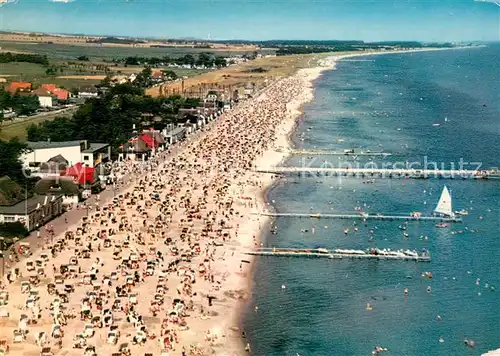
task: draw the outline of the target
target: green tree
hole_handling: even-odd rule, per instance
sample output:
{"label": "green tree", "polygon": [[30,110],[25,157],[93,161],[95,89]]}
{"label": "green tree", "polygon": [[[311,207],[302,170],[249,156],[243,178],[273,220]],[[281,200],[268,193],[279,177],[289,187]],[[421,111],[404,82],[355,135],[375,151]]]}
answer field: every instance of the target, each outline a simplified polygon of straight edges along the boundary
{"label": "green tree", "polygon": [[0,171],[2,176],[8,175],[13,181],[19,182],[24,182],[26,178],[23,174],[22,167],[22,163],[20,159],[20,155],[28,151],[27,145],[21,142],[16,138],[14,138],[9,141],[4,141],[0,140]]}
{"label": "green tree", "polygon": [[134,85],[140,88],[146,88],[152,86],[153,83],[152,78],[152,71],[150,67],[145,67],[137,76],[134,82],[133,81]]}
{"label": "green tree", "polygon": [[214,61],[214,65],[219,68],[228,66],[227,65],[227,63],[224,57],[218,56],[216,56]]}
{"label": "green tree", "polygon": [[176,80],[178,78],[177,74],[173,71],[169,70],[164,70],[162,71],[165,77],[171,80]]}
{"label": "green tree", "polygon": [[7,238],[1,243],[2,251],[9,247],[12,243],[12,238],[20,238],[28,236],[28,231],[23,223],[17,221],[15,222],[8,222],[0,224],[0,236]]}

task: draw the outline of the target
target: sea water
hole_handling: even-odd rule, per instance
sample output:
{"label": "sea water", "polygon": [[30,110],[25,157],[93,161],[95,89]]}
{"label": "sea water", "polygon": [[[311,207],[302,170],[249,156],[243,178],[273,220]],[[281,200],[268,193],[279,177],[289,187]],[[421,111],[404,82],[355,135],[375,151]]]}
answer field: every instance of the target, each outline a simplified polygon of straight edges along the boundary
{"label": "sea water", "polygon": [[[253,291],[245,314],[244,327],[254,355],[371,355],[374,346],[387,347],[392,355],[477,355],[500,346],[500,181],[449,180],[433,178],[427,180],[331,177],[318,176],[308,177],[291,176],[279,181],[268,193],[277,212],[311,212],[353,213],[356,207],[369,213],[406,214],[417,211],[427,215],[432,213],[445,184],[451,191],[454,210],[467,209],[469,213],[460,224],[452,224],[447,228],[437,228],[434,222],[412,222],[400,228],[401,222],[369,220],[365,223],[346,220],[279,218],[272,223],[278,227],[278,234],[268,234],[262,243],[268,247],[382,248],[428,250],[433,258],[430,263],[383,261],[258,257],[253,276]],[[293,166],[338,166],[342,164],[357,166],[425,163],[447,169],[500,167],[500,45],[482,48],[363,57],[363,61],[340,61],[335,70],[327,72],[317,81],[314,100],[307,105],[292,139],[298,148],[342,151],[346,149],[381,151],[393,154],[387,158],[377,157],[299,156],[291,157],[286,164]],[[475,341],[475,348],[465,346],[465,339]],[[432,272],[433,279],[422,277],[423,272]],[[367,302],[374,308],[366,311]]]}

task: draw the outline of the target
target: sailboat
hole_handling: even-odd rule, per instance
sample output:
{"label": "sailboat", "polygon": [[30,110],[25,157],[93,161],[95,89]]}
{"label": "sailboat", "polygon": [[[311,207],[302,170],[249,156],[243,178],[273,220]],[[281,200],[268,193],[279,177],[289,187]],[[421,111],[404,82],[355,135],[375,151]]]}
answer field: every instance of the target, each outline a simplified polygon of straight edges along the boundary
{"label": "sailboat", "polygon": [[[451,195],[447,187],[445,185],[444,187],[439,200],[434,212],[436,214],[443,217],[454,217],[455,215],[452,209],[452,202]],[[442,223],[435,226],[439,227],[447,227],[447,224]]]}

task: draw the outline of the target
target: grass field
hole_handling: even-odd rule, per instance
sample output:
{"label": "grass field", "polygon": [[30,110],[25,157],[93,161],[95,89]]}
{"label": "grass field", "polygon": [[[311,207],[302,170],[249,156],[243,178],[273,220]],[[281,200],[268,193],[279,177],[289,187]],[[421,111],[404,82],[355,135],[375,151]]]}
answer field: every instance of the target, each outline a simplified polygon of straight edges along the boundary
{"label": "grass field", "polygon": [[[161,57],[165,56],[178,57],[191,53],[196,54],[204,52],[212,52],[222,56],[226,56],[246,53],[246,50],[232,50],[207,48],[174,47],[162,48],[109,46],[89,45],[71,45],[59,44],[37,43],[21,43],[4,41],[0,41],[0,46],[4,52],[9,50],[25,52],[43,54],[50,58],[68,60],[74,60],[78,57],[83,55],[87,56],[92,60],[106,60],[110,61],[114,58],[122,58],[130,56],[153,57]],[[265,50],[264,53],[271,53],[273,50]]]}
{"label": "grass field", "polygon": [[33,124],[37,124],[42,122],[46,120],[52,120],[59,116],[70,116],[78,109],[75,107],[64,112],[54,113],[46,113],[31,117],[23,119],[17,119],[14,121],[6,121],[0,124],[0,140],[9,140],[14,137],[16,137],[23,141],[27,140],[26,128]]}

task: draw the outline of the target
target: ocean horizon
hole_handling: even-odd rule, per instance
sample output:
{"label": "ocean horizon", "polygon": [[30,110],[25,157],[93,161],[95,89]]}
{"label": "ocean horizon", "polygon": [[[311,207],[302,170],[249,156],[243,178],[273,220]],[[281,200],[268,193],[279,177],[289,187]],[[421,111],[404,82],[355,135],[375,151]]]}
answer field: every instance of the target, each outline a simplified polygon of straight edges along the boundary
{"label": "ocean horizon", "polygon": [[[432,258],[431,263],[319,259],[257,258],[252,277],[253,290],[244,315],[244,328],[254,355],[371,355],[375,346],[386,347],[392,355],[478,355],[500,347],[500,315],[498,311],[500,287],[500,227],[500,181],[483,181],[431,178],[426,180],[309,176],[290,176],[279,180],[268,190],[268,200],[277,212],[374,213],[407,215],[415,211],[431,215],[445,185],[450,189],[454,210],[468,210],[462,222],[438,229],[433,222],[368,221],[364,223],[347,220],[277,218],[272,223],[278,233],[263,236],[264,247],[337,248],[369,249],[378,248],[428,250]],[[444,51],[374,55],[338,61],[335,70],[327,71],[315,82],[315,98],[305,106],[292,137],[295,148],[313,150],[385,152],[392,155],[383,157],[290,156],[285,164],[289,166],[382,166],[420,162],[450,169],[460,166],[467,169],[499,167],[500,109],[500,75],[496,65],[500,60],[500,45]],[[465,346],[465,340],[474,340],[475,347]]]}

